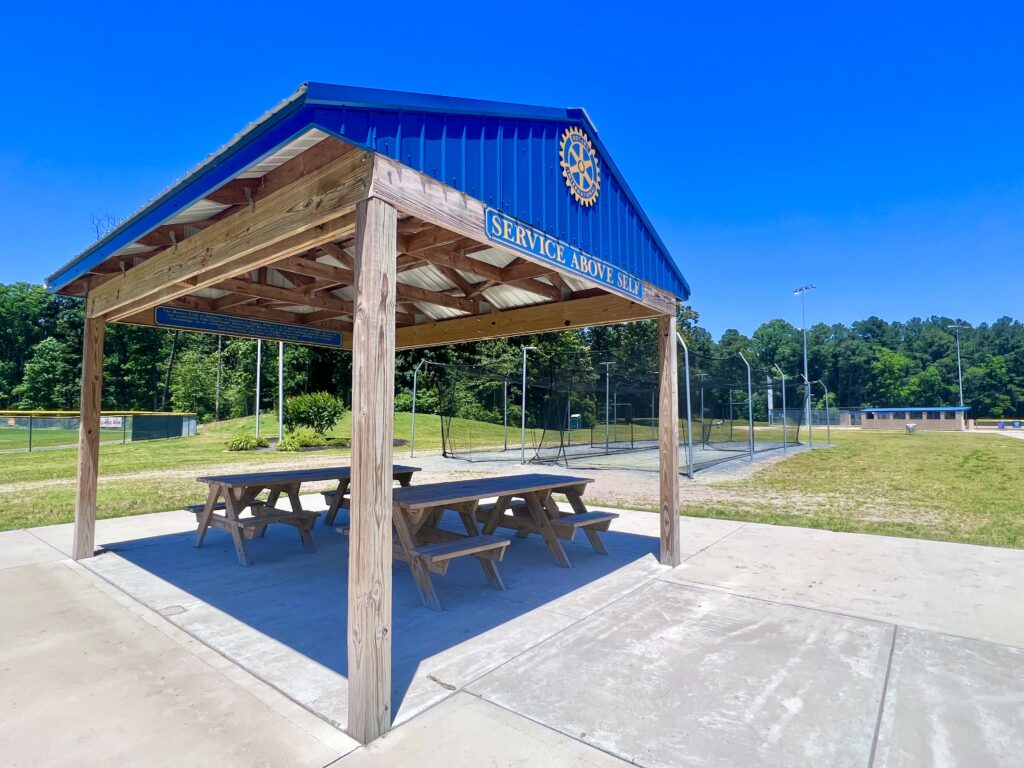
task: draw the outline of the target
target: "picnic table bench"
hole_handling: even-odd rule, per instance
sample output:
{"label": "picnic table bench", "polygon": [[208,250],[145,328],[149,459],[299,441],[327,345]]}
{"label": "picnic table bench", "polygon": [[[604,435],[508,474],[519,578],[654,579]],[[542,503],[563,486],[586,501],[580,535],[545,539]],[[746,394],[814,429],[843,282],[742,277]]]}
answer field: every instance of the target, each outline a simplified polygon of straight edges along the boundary
{"label": "picnic table bench", "polygon": [[[264,536],[268,526],[273,523],[287,524],[297,528],[306,552],[316,552],[311,533],[312,528],[320,512],[303,510],[299,497],[301,484],[311,482],[337,481],[336,496],[328,510],[328,515],[333,519],[350,483],[351,470],[348,466],[296,470],[287,470],[200,477],[196,479],[209,486],[206,504],[186,506],[186,510],[196,514],[198,526],[195,541],[195,547],[201,547],[209,527],[226,530],[231,534],[239,562],[243,565],[252,565],[245,540]],[[405,485],[419,468],[396,465],[393,469],[394,477]],[[291,510],[276,510],[276,505],[282,493],[289,498]],[[265,501],[257,498],[264,490],[270,493]],[[248,507],[252,517],[243,517],[242,513]]]}
{"label": "picnic table bench", "polygon": [[[505,589],[496,565],[501,560],[510,541],[494,534],[498,526],[514,528],[521,537],[534,532],[542,536],[558,565],[572,567],[559,539],[572,539],[579,528],[585,531],[596,552],[608,553],[596,532],[607,530],[616,513],[588,512],[582,501],[582,492],[592,479],[541,474],[529,474],[437,483],[398,488],[393,493],[394,528],[396,532],[395,557],[409,563],[423,602],[430,608],[441,609],[430,578],[430,572],[443,574],[453,559],[469,555],[478,559],[490,583],[500,589]],[[444,510],[453,510],[459,515],[466,532],[464,536],[439,528],[438,523]],[[565,494],[575,512],[563,514],[551,497],[554,492]],[[495,504],[481,505],[482,499],[497,497]],[[522,507],[513,502],[521,498]],[[477,521],[484,523],[482,532]]]}

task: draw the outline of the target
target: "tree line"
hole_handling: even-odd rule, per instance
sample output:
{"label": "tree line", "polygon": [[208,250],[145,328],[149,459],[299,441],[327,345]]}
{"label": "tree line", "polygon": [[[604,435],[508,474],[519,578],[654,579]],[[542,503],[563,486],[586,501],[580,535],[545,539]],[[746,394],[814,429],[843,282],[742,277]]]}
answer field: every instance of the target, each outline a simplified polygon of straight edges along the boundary
{"label": "tree line", "polygon": [[[255,412],[256,341],[145,327],[110,325],[105,344],[103,407],[109,410],[175,410],[197,412],[203,419],[240,417]],[[956,405],[959,399],[954,319],[942,317],[893,322],[872,317],[850,324],[813,324],[807,335],[810,379],[823,381],[832,394],[830,404],[848,407]],[[19,283],[0,286],[0,409],[78,410],[83,308],[81,300],[48,294],[41,286]],[[598,386],[610,361],[616,381],[649,381],[657,366],[657,337],[653,321],[400,352],[396,360],[396,384],[399,407],[408,407],[414,367],[423,360],[482,368],[509,375],[521,365],[521,345],[535,346],[537,360],[557,360],[578,379]],[[964,399],[975,417],[1024,417],[1024,324],[1010,317],[960,330]],[[717,340],[699,324],[698,313],[685,306],[680,313],[680,328],[691,350],[691,372],[717,370],[719,375],[739,379],[745,375],[736,363],[742,353],[755,371],[755,387],[778,368],[794,379],[802,370],[802,330],[779,318],[764,323],[749,337],[729,329]],[[351,354],[342,350],[285,345],[285,394],[325,391],[348,399],[351,379]],[[277,388],[277,344],[263,344],[261,408],[274,407]]]}

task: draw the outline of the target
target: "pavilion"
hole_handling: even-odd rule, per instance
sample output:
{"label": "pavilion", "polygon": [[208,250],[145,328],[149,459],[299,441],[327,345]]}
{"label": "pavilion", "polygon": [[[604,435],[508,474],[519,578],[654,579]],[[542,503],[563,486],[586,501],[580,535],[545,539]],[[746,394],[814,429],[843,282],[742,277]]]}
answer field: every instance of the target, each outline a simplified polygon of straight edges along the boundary
{"label": "pavilion", "polygon": [[79,461],[73,557],[94,556],[104,330],[107,323],[130,323],[352,349],[352,487],[348,607],[349,733],[364,743],[390,728],[393,410],[395,350],[656,318],[659,330],[660,561],[679,565],[679,445],[676,320],[678,302],[689,297],[689,286],[582,110],[538,107],[309,83],[249,127],[209,159],[54,274],[46,281],[51,292],[86,297]]}

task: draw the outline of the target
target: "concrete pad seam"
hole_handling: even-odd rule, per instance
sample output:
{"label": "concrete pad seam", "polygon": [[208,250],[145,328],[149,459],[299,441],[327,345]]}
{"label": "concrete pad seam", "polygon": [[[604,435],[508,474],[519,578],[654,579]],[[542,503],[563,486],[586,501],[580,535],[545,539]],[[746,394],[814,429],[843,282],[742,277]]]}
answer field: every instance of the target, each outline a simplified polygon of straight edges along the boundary
{"label": "concrete pad seam", "polygon": [[891,675],[897,636],[899,630],[899,626],[894,624],[892,627],[892,635],[886,668],[871,745],[867,768],[873,768],[884,713],[884,709]]}
{"label": "concrete pad seam", "polygon": [[[684,558],[683,562],[687,562],[698,556],[711,548],[744,528],[748,525],[748,522],[741,522],[738,526],[724,535],[699,550],[688,557]],[[707,519],[705,518],[693,518],[696,519]]]}
{"label": "concrete pad seam", "polygon": [[[248,686],[240,686],[271,709],[329,748],[339,749],[338,745],[330,744],[309,729],[305,723],[299,722],[275,703],[268,701],[266,697],[257,695],[253,690],[253,686],[263,686],[345,738],[349,738],[345,732],[319,713],[290,696],[280,688],[233,659],[225,653],[207,643],[184,627],[177,624],[125,591],[101,574],[69,558],[61,563],[85,579],[97,579],[103,586],[91,585],[112,597],[120,596],[119,604],[133,612],[167,637],[185,649],[214,672],[224,674],[223,670],[214,666],[188,643],[182,642],[185,636],[209,653],[215,654],[225,662],[227,667],[250,681]],[[339,758],[353,750],[341,751]],[[240,684],[229,677],[232,683]]]}
{"label": "concrete pad seam", "polygon": [[557,729],[531,717],[487,698],[472,691],[464,690],[464,692],[486,703],[497,707],[540,726],[545,729],[616,759],[639,768],[643,768],[642,765],[627,757],[617,754],[602,747],[588,742],[573,735]]}
{"label": "concrete pad seam", "polygon": [[50,542],[37,535],[33,529],[25,528],[23,529],[19,529],[27,533],[37,540],[56,552],[62,555],[64,559],[71,559],[67,553],[55,546]]}
{"label": "concrete pad seam", "polygon": [[945,631],[913,621],[901,620],[897,624],[889,617],[856,613],[806,602],[768,598],[729,587],[677,578],[669,579],[662,575],[654,578],[667,584],[673,584],[680,587],[723,593],[747,599],[773,604],[815,611],[848,618],[852,618],[882,624],[891,624],[901,627],[967,641],[986,643],[997,646],[1024,650],[1024,644],[1000,641],[985,637],[966,635]]}

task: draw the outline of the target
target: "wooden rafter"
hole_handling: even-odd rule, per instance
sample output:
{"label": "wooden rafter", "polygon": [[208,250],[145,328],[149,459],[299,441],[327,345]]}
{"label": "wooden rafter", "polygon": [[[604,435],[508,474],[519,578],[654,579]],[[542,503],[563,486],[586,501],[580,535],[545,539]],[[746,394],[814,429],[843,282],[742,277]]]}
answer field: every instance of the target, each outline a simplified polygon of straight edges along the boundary
{"label": "wooden rafter", "polygon": [[291,305],[333,310],[343,314],[350,314],[353,310],[353,304],[331,296],[306,293],[300,290],[279,287],[238,279],[228,279],[214,286],[219,289],[253,297],[274,299]]}

